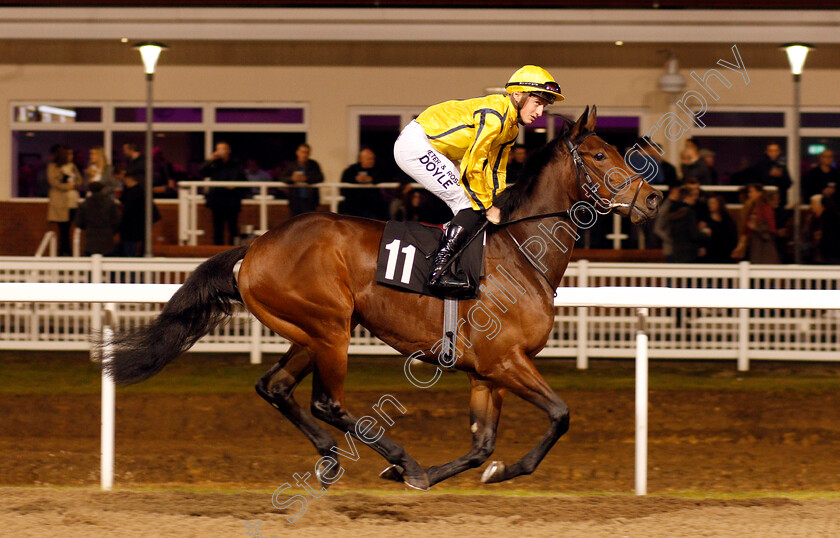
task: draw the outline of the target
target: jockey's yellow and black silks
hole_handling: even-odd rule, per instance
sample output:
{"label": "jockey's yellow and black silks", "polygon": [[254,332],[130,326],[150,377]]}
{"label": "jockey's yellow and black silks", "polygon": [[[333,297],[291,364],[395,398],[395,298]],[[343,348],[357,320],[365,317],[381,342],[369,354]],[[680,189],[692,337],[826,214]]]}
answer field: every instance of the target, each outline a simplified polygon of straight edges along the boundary
{"label": "jockey's yellow and black silks", "polygon": [[474,99],[449,101],[429,107],[415,119],[423,128],[433,148],[454,161],[460,160],[460,177],[462,187],[466,190],[474,209],[488,209],[492,204],[493,196],[506,188],[506,168],[509,151],[518,134],[518,113],[508,96],[498,94]]}

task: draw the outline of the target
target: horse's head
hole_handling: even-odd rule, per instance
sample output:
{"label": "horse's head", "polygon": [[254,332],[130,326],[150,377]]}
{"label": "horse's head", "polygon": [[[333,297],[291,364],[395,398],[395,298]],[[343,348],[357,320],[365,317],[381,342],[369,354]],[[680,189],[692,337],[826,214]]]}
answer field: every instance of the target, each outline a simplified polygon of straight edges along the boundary
{"label": "horse's head", "polygon": [[656,216],[662,197],[661,193],[649,185],[642,176],[631,169],[614,146],[608,144],[594,133],[597,116],[596,106],[588,107],[571,128],[565,142],[566,148],[571,155],[574,165],[579,199],[587,201],[599,214],[605,214],[614,209],[624,216],[630,216],[632,224],[641,223]]}

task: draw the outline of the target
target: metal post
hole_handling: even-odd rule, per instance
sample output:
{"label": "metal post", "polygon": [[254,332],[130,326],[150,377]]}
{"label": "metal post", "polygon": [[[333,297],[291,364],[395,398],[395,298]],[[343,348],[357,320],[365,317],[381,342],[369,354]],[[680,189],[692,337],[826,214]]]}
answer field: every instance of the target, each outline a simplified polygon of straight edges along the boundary
{"label": "metal post", "polygon": [[792,194],[794,217],[794,236],[793,240],[794,254],[794,261],[797,265],[801,263],[801,217],[800,209],[801,201],[801,166],[800,159],[801,155],[800,148],[800,104],[801,99],[800,90],[800,85],[801,75],[793,74],[794,98],[794,107],[792,125],[793,136],[792,137],[792,148],[789,148],[788,154],[790,158],[790,163],[792,175]]}
{"label": "metal post", "polygon": [[647,495],[647,460],[648,430],[648,371],[649,367],[648,346],[648,337],[646,331],[646,319],[649,313],[648,308],[637,308],[638,326],[636,341],[636,411],[635,454],[635,495]]}
{"label": "metal post", "polygon": [[[94,338],[99,337],[102,330],[102,303],[91,303],[91,332]],[[102,279],[103,273],[102,268],[103,256],[100,254],[93,254],[91,257],[91,264],[90,283],[102,283]],[[92,345],[90,353],[90,357],[93,362],[98,359],[96,347]]]}
{"label": "metal post", "polygon": [[115,386],[113,381],[105,372],[104,366],[111,358],[112,353],[111,344],[113,336],[113,326],[116,322],[115,312],[117,306],[113,303],[105,303],[106,321],[103,333],[104,342],[102,360],[101,418],[101,489],[106,490],[111,490],[113,486],[114,471],[115,421]]}
{"label": "metal post", "polygon": [[255,317],[251,315],[250,324],[251,337],[250,350],[250,364],[260,364],[262,361],[262,323]]}
{"label": "metal post", "polygon": [[146,73],[147,87],[146,128],[146,140],[145,201],[145,226],[144,257],[152,257],[152,242],[153,238],[152,225],[153,221],[152,217],[153,197],[153,171],[152,167],[153,135],[152,129],[153,111],[153,97],[152,93],[153,81],[153,73]]}
{"label": "metal post", "polygon": [[268,229],[268,208],[267,206],[269,198],[268,193],[268,189],[266,185],[260,185],[259,190],[259,221],[260,233],[265,233]]}
{"label": "metal post", "polygon": [[[737,371],[749,371],[749,320],[749,309],[740,309],[738,317],[739,321],[738,328],[738,348]],[[738,271],[739,273],[739,289],[750,289],[750,264],[747,260],[739,263]]]}
{"label": "metal post", "polygon": [[[577,307],[577,356],[576,365],[578,369],[588,369],[588,307]],[[584,287],[588,286],[588,280],[589,264],[588,260],[580,260],[578,263],[578,287]]]}

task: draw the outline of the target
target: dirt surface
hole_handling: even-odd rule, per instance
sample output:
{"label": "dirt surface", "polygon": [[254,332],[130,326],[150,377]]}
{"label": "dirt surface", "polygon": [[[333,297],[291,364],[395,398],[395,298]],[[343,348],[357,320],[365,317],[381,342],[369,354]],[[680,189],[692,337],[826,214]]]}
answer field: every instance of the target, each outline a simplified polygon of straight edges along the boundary
{"label": "dirt surface", "polygon": [[631,496],[583,497],[551,496],[502,498],[495,496],[420,494],[396,496],[374,496],[361,494],[329,495],[311,502],[305,515],[292,525],[266,503],[266,494],[244,493],[237,494],[166,492],[100,492],[79,490],[1,489],[0,523],[5,536],[51,536],[74,537],[105,536],[261,536],[265,538],[287,535],[316,537],[331,536],[474,536],[491,532],[499,536],[537,536],[560,535],[570,537],[613,536],[715,536],[732,537],[755,536],[840,536],[840,499],[798,500],[763,498],[735,500],[696,500],[656,497],[636,498]]}
{"label": "dirt surface", "polygon": [[[747,392],[681,391],[652,391],[650,398],[649,439],[649,492],[656,493],[687,491],[840,491],[840,395],[830,392],[775,394]],[[312,469],[317,459],[314,448],[281,415],[254,394],[194,395],[136,394],[117,397],[116,485],[127,487],[158,485],[233,486],[253,489],[274,488]],[[441,484],[449,488],[477,488],[483,491],[514,490],[557,492],[633,492],[634,477],[634,396],[630,390],[569,391],[562,393],[572,410],[571,429],[555,446],[534,474],[494,486],[481,485],[479,470],[468,471]],[[0,485],[27,486],[37,485],[82,486],[99,484],[99,398],[92,395],[0,395],[0,453]],[[423,465],[436,465],[466,454],[470,445],[466,392],[414,392],[391,392],[408,411],[386,432]],[[494,458],[512,463],[531,448],[547,428],[547,420],[534,408],[513,397],[506,398]],[[332,489],[400,491],[402,487],[376,478],[387,462],[359,443],[358,462],[343,461],[347,472]],[[367,413],[383,394],[379,392],[356,392],[348,395],[348,406],[358,417]],[[349,448],[346,440],[332,428],[341,448]]]}
{"label": "dirt surface", "polygon": [[[318,458],[313,448],[283,417],[254,394],[119,394],[117,407],[116,484],[118,488],[195,488],[191,491],[95,491],[99,481],[99,397],[95,395],[0,395],[0,505],[0,529],[9,536],[93,536],[116,533],[123,536],[249,536],[245,522],[264,522],[258,532],[267,537],[291,533],[316,537],[332,532],[355,536],[404,535],[471,535],[489,531],[519,535],[734,536],[739,535],[840,536],[840,498],[804,499],[779,498],[779,492],[840,492],[840,395],[835,391],[774,391],[654,390],[650,396],[649,498],[633,498],[634,398],[632,389],[565,390],[560,392],[572,409],[571,427],[533,475],[491,486],[480,484],[480,470],[468,471],[437,486],[429,493],[406,494],[406,487],[376,478],[387,462],[357,442],[361,457],[355,463],[342,460],[346,472],[324,497],[310,500],[307,514],[292,526],[271,504],[271,491],[312,470]],[[408,411],[387,432],[423,465],[439,464],[460,456],[470,448],[467,391],[390,391]],[[548,424],[538,411],[514,397],[506,399],[494,458],[511,464],[535,444]],[[368,414],[383,392],[349,392],[348,407],[358,416]],[[711,496],[734,492],[755,492],[759,498],[696,500],[663,495],[684,492]],[[201,492],[201,488],[243,492],[234,494]],[[30,486],[69,486],[83,489],[56,489]],[[331,429],[343,449],[348,441]],[[358,490],[376,490],[372,496]]]}

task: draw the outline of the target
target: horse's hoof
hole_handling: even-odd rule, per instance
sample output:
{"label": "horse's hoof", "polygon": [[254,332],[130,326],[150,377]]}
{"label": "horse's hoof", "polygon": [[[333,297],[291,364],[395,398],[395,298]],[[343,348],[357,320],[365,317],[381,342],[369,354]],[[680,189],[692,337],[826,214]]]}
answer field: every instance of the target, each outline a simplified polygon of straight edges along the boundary
{"label": "horse's hoof", "polygon": [[428,491],[430,487],[430,483],[427,475],[424,471],[421,476],[403,476],[402,479],[405,484],[410,487],[422,491]]}
{"label": "horse's hoof", "polygon": [[481,480],[482,483],[489,484],[500,482],[505,480],[506,468],[504,462],[498,461],[493,461],[487,467],[482,475]]}
{"label": "horse's hoof", "polygon": [[397,482],[403,482],[403,475],[404,469],[397,465],[391,465],[382,471],[378,476],[382,479]]}
{"label": "horse's hoof", "polygon": [[[315,475],[321,485],[324,489],[328,489],[332,483],[336,482],[336,478],[328,482],[323,477],[324,474],[319,465],[315,470]],[[335,477],[338,471],[334,471],[333,476]],[[337,468],[340,470],[340,467]]]}

